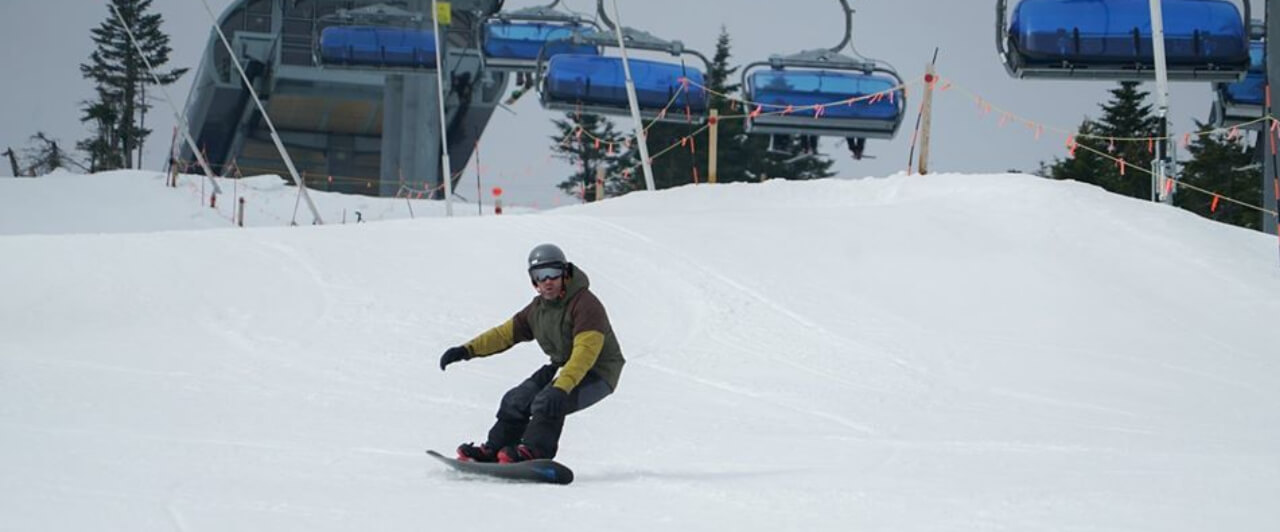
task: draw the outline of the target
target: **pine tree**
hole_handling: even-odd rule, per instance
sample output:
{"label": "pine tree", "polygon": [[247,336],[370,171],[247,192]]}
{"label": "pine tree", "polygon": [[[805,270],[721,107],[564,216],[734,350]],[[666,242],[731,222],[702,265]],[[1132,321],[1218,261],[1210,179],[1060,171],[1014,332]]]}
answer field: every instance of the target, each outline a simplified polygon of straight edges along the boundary
{"label": "pine tree", "polygon": [[[1138,89],[1138,82],[1125,81],[1111,91],[1112,99],[1102,106],[1103,116],[1098,121],[1085,120],[1076,137],[1076,143],[1094,148],[1124,161],[1125,167],[1122,176],[1120,164],[1084,149],[1076,149],[1075,156],[1064,160],[1058,159],[1051,165],[1042,165],[1042,172],[1055,179],[1070,179],[1098,185],[1109,191],[1141,199],[1149,199],[1151,195],[1151,176],[1142,170],[1150,169],[1154,154],[1148,142],[1113,139],[1149,138],[1159,135],[1159,119],[1153,114],[1151,105],[1144,103],[1148,93]],[[1100,137],[1092,139],[1088,135]]]}
{"label": "pine tree", "polygon": [[1078,145],[1066,159],[1055,158],[1053,164],[1047,165],[1042,162],[1038,174],[1043,176],[1061,180],[1068,179],[1097,185],[1097,176],[1116,171],[1117,167],[1115,162],[1102,156],[1098,153],[1109,153],[1111,143],[1096,137],[1102,135],[1100,124],[1090,119],[1085,119],[1081,124],[1073,140]]}
{"label": "pine tree", "polygon": [[598,115],[567,113],[564,118],[552,121],[560,132],[552,138],[556,157],[573,163],[577,169],[575,173],[556,186],[567,194],[581,199],[585,202],[595,201],[597,186],[597,173],[599,168],[605,168],[604,197],[618,196],[635,189],[633,182],[634,174],[623,173],[626,138],[615,129],[613,122]]}
{"label": "pine tree", "polygon": [[[1247,134],[1230,139],[1224,133],[1202,134],[1212,129],[1209,125],[1196,121],[1197,129],[1203,133],[1187,146],[1193,158],[1182,165],[1182,171],[1179,178],[1182,182],[1253,205],[1260,205],[1263,200],[1261,187],[1261,169],[1257,163],[1256,147],[1246,144],[1244,140]],[[1196,191],[1182,189],[1174,197],[1174,204],[1202,216],[1238,226],[1260,230],[1261,221],[1257,211],[1225,201],[1219,201],[1215,209],[1213,196]]]}
{"label": "pine tree", "polygon": [[97,100],[84,103],[82,121],[95,123],[95,135],[76,145],[88,151],[96,169],[131,168],[136,158],[139,165],[145,138],[151,132],[144,127],[146,111],[151,107],[146,98],[146,86],[156,84],[141,55],[131,42],[121,22],[128,25],[148,61],[155,69],[161,84],[168,85],[178,80],[188,70],[184,68],[163,71],[162,67],[168,63],[171,50],[168,36],[161,31],[162,15],[148,13],[153,0],[110,0],[107,19],[91,32],[96,48],[90,55],[90,62],[80,66],[83,77],[94,81]]}
{"label": "pine tree", "polygon": [[85,102],[84,113],[81,118],[81,122],[91,122],[94,127],[94,135],[86,139],[77,142],[76,147],[88,157],[89,166],[88,171],[92,173],[108,169],[121,168],[123,164],[120,152],[113,148],[117,136],[116,121],[117,123],[116,107],[103,102]]}
{"label": "pine tree", "polygon": [[[653,123],[646,131],[656,189],[664,189],[708,180],[709,137],[707,133],[692,135],[702,126],[691,119],[681,122],[680,118],[689,115],[688,109],[672,106],[667,115],[677,120]],[[738,90],[738,85],[728,82],[737,68],[729,66],[730,38],[726,30],[722,27],[710,71],[705,74],[704,80],[710,92],[710,108],[718,108],[723,116],[729,108],[729,100],[721,95],[728,95]],[[732,176],[741,175],[732,165],[742,166],[743,162],[734,140],[742,131],[741,121],[720,121],[719,167],[719,181],[743,180]],[[624,159],[637,166],[636,171],[640,172],[638,148],[633,147],[625,154]]]}
{"label": "pine tree", "polygon": [[[719,182],[758,181],[768,178],[778,178],[802,180],[822,178],[834,175],[830,170],[835,162],[820,154],[815,137],[810,139],[802,139],[796,136],[772,136],[746,133],[744,115],[751,111],[737,101],[742,88],[740,83],[729,83],[740,67],[727,68],[730,40],[723,26],[711,72],[708,76],[708,85],[729,98],[713,97],[713,104],[722,115],[741,117],[720,122],[718,170]],[[811,141],[813,145],[807,155],[800,145],[804,141]],[[772,142],[774,150],[769,150]]]}
{"label": "pine tree", "polygon": [[[708,167],[707,134],[693,135],[702,126],[692,114],[689,108],[674,103],[666,112],[669,120],[657,122],[647,126],[646,134],[656,189],[665,189],[697,182],[704,182],[707,177]],[[638,162],[639,156],[637,148],[636,153],[628,153],[628,158]]]}
{"label": "pine tree", "polygon": [[[1159,119],[1153,114],[1151,105],[1145,103],[1148,93],[1137,89],[1138,82],[1121,82],[1120,87],[1111,91],[1113,99],[1103,106],[1103,117],[1099,120],[1100,134],[1110,138],[1149,138],[1160,135]],[[1151,179],[1148,173],[1127,169],[1121,176],[1118,164],[1114,172],[1100,175],[1099,184],[1110,191],[1141,199],[1151,199]],[[1143,169],[1149,169],[1154,158],[1154,151],[1148,142],[1118,142],[1115,155],[1123,159],[1125,163]]]}
{"label": "pine tree", "polygon": [[[719,182],[755,181],[748,171],[751,160],[763,152],[749,148],[750,137],[745,133],[745,121],[741,118],[721,120],[718,125],[719,131],[717,177]],[[728,117],[745,114],[741,104],[734,99],[740,92],[742,84],[733,82],[740,67],[730,67],[728,62],[731,55],[731,40],[726,28],[722,26],[711,68],[706,77],[708,86],[711,90],[711,108],[717,109],[721,116]]]}
{"label": "pine tree", "polygon": [[[700,126],[694,122],[683,123],[677,122],[659,122],[649,127],[646,134],[651,157],[655,188],[660,190],[705,181],[707,177],[708,168],[706,134],[692,135]],[[637,149],[628,153],[627,159],[638,164],[639,154]]]}

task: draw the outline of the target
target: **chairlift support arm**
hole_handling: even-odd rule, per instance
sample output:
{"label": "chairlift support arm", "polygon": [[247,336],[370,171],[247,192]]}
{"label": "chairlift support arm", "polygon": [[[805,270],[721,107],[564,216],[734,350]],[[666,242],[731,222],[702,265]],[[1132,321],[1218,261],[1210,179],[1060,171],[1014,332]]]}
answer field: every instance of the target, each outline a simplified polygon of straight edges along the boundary
{"label": "chairlift support arm", "polygon": [[830,50],[838,53],[841,51],[852,42],[852,20],[855,10],[849,5],[848,0],[839,0],[842,6],[845,14],[846,27],[843,40],[837,45]]}
{"label": "chairlift support arm", "polygon": [[556,23],[593,24],[587,19],[575,13],[556,9],[561,0],[556,0],[548,5],[521,9],[508,12],[499,12],[493,15],[494,18],[504,21],[552,22]]}
{"label": "chairlift support arm", "polygon": [[[623,38],[628,47],[642,50],[666,52],[674,56],[685,54],[694,55],[703,61],[707,73],[711,70],[711,62],[706,56],[695,50],[686,49],[681,41],[676,40],[672,41],[665,40],[643,31],[630,28],[622,27]],[[610,33],[595,32],[581,35],[585,44],[618,47],[615,36]],[[617,25],[609,18],[604,6],[604,0],[597,0],[597,13],[602,22],[611,32],[616,31]],[[609,42],[601,42],[605,40]]]}

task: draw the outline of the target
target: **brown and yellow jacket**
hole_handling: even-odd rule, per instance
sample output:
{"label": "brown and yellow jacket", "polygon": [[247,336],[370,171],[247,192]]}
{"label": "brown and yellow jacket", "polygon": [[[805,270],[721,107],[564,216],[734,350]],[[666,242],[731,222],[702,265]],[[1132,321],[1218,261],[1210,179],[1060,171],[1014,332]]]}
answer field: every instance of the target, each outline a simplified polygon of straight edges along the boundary
{"label": "brown and yellow jacket", "polygon": [[625,361],[603,305],[589,289],[589,280],[586,274],[576,267],[570,267],[570,275],[565,278],[565,296],[553,301],[546,300],[539,296],[504,323],[481,334],[464,345],[473,356],[482,357],[504,352],[518,343],[534,340],[560,369],[552,384],[567,392],[572,391],[590,371],[596,373],[615,390]]}

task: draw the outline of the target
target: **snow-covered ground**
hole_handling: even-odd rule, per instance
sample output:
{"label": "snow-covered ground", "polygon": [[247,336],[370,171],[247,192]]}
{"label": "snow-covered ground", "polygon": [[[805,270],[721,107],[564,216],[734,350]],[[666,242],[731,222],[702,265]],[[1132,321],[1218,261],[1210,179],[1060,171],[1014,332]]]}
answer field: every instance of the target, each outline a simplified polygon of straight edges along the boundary
{"label": "snow-covered ground", "polygon": [[[229,213],[202,208],[197,178],[174,191],[153,173],[0,181],[0,410],[0,530],[538,530],[1231,531],[1280,530],[1280,261],[1275,238],[1210,222],[1173,208],[1118,197],[1089,186],[1016,175],[946,175],[689,187],[516,216],[444,216],[437,202],[395,200],[316,194],[327,225],[312,227],[304,204],[291,228],[296,192],[270,177],[242,182],[263,210],[246,229],[232,228]],[[521,265],[531,246],[555,241],[591,276],[629,359],[616,395],[568,420],[559,458],[578,473],[570,487],[510,484],[458,476],[422,453],[484,438],[500,395],[546,360],[532,344],[439,371],[439,353],[508,318],[534,295]],[[361,210],[372,224],[335,223],[343,210]]]}
{"label": "snow-covered ground", "polygon": [[[145,232],[232,227],[236,222],[235,211],[240,198],[245,198],[244,227],[312,225],[314,216],[296,188],[274,175],[234,179],[216,179],[222,192],[210,206],[211,187],[203,176],[181,175],[175,188],[165,187],[166,175],[162,172],[116,171],[87,176],[62,172],[36,179],[20,178],[0,180],[0,234],[51,234]],[[309,192],[324,225],[444,216],[445,203],[413,197],[385,198],[329,193],[313,189]],[[455,216],[489,215],[493,213],[492,201],[480,206],[455,200],[453,207]],[[528,213],[530,207],[506,207],[507,213]]]}

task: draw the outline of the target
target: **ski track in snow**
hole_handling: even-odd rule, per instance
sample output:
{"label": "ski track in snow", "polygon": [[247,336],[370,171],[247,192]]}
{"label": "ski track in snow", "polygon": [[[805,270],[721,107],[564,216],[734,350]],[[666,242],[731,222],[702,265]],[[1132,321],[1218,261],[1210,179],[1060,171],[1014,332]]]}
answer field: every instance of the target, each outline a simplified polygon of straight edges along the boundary
{"label": "ski track in snow", "polygon": [[[729,277],[700,264],[681,252],[662,245],[642,234],[598,217],[582,217],[590,220],[592,224],[607,227],[640,243],[646,249],[638,253],[676,258],[680,264],[669,269],[696,279],[692,284],[704,293],[703,301],[729,302],[719,307],[740,307],[731,302],[743,298],[764,305],[767,311],[799,326],[798,335],[813,334],[823,342],[856,346],[855,353],[879,355],[884,351],[836,334],[760,293]],[[872,426],[829,411],[792,405],[764,394],[753,393],[744,388],[700,377],[647,361],[639,361],[652,369],[757,400],[770,402],[778,407],[833,422],[867,436],[878,435],[881,431]],[[716,342],[726,347],[728,352],[750,352],[761,358],[791,368],[816,379],[827,380],[851,389],[868,389],[866,385],[811,366],[793,361],[787,356],[717,335]],[[701,324],[693,330],[713,331],[723,330],[727,324],[724,318],[715,323]],[[905,360],[891,355],[880,355],[903,370],[911,370],[911,364]],[[771,323],[778,321],[765,319]]]}
{"label": "ski track in snow", "polygon": [[[597,217],[589,217],[594,223],[611,228],[618,232],[641,242],[665,256],[672,257],[680,260],[683,267],[677,270],[685,272],[692,270],[702,277],[709,278],[729,287],[729,293],[745,296],[764,305],[776,313],[825,338],[848,345],[858,346],[861,353],[878,355],[889,360],[903,368],[912,368],[907,360],[888,354],[884,348],[874,348],[863,343],[835,333],[829,330],[743,284],[725,275],[703,265],[681,252],[658,243],[648,237],[619,225]],[[829,376],[823,372],[802,366],[793,364],[794,368],[821,376]],[[731,299],[730,295],[709,298],[716,300]],[[778,362],[791,364],[787,359],[781,358]]]}

